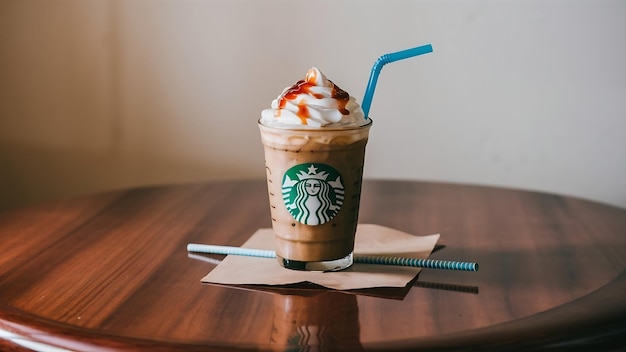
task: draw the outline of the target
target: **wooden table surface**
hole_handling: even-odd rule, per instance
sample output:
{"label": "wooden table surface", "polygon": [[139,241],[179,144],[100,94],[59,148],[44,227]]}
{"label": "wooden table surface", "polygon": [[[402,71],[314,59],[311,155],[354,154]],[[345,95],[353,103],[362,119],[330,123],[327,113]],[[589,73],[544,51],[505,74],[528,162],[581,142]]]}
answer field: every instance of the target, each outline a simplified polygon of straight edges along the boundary
{"label": "wooden table surface", "polygon": [[416,235],[442,234],[432,258],[479,262],[478,273],[425,269],[405,288],[386,288],[341,292],[304,284],[287,287],[233,287],[205,284],[200,281],[223,257],[218,255],[194,256],[186,253],[186,243],[193,242],[240,246],[257,229],[271,226],[264,180],[146,187],[50,202],[0,214],[0,350],[52,350],[109,351],[114,350],[179,351],[244,350],[305,350],[332,346],[332,350],[425,350],[448,351],[471,350],[623,350],[626,346],[626,210],[578,199],[542,193],[476,186],[402,181],[365,181],[359,222],[379,224]]}

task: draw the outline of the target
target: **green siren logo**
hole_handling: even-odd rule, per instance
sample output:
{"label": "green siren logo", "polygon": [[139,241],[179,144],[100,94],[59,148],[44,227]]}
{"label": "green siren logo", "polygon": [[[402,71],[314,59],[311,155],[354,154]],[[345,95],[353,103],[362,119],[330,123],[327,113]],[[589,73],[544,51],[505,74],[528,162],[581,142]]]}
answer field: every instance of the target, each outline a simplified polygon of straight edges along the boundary
{"label": "green siren logo", "polygon": [[341,174],[335,169],[329,165],[317,163],[298,164],[286,171],[283,177],[282,190],[283,199],[286,207],[293,217],[299,222],[308,225],[318,225],[323,224],[331,220],[340,210],[344,200],[344,187],[341,180]]}

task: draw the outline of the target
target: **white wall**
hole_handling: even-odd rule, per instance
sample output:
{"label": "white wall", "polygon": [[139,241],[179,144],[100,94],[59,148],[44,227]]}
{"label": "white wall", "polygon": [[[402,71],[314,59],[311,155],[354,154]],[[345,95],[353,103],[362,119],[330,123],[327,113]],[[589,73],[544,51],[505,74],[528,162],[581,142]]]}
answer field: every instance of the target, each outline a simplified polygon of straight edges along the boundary
{"label": "white wall", "polygon": [[619,0],[467,0],[406,1],[340,0],[297,1],[281,0],[4,0],[0,2],[0,209],[58,197],[136,185],[232,178],[264,178],[263,157],[256,122],[260,112],[286,86],[303,77],[308,68],[315,65],[340,86],[361,100],[373,62],[382,54],[432,42],[433,54],[384,66],[370,112],[374,120],[366,163],[367,178],[419,179],[505,186],[566,194],[626,207],[626,2]]}

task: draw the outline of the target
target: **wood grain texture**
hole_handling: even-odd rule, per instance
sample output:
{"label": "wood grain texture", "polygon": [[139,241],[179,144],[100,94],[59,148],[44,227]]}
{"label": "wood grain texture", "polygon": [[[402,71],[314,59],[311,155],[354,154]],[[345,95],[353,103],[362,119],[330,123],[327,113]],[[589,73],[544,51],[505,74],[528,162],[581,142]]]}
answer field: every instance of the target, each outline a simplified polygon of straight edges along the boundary
{"label": "wood grain texture", "polygon": [[456,350],[547,349],[563,346],[572,349],[624,349],[626,314],[626,210],[574,198],[542,193],[477,186],[401,181],[365,181],[359,222],[379,224],[417,235],[441,233],[440,245],[430,258],[474,261],[480,263],[480,271],[473,273],[424,269],[412,284],[399,290],[387,288],[340,292],[307,285],[288,287],[233,287],[203,284],[199,281],[222,257],[188,255],[185,247],[190,242],[240,246],[256,229],[270,226],[265,183],[257,180],[147,187],[52,202],[0,214],[0,329],[8,336],[0,344],[0,350],[21,350],[17,342],[29,341],[72,350],[89,351],[145,351],[280,350],[314,344],[349,350]]}

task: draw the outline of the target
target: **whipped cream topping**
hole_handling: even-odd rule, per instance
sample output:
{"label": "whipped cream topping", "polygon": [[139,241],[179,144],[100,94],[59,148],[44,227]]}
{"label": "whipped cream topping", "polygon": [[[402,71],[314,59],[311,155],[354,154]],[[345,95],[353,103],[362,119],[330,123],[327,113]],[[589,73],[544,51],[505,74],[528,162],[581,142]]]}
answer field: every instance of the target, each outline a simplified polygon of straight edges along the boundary
{"label": "whipped cream topping", "polygon": [[360,106],[355,99],[332,82],[316,67],[309,69],[304,80],[299,81],[291,87],[285,88],[281,94],[272,102],[271,109],[262,110],[260,122],[265,125],[288,128],[351,127],[364,125],[368,122]]}

